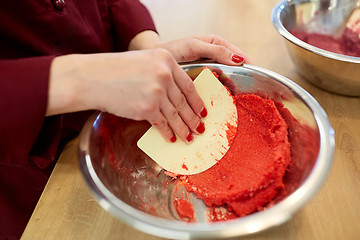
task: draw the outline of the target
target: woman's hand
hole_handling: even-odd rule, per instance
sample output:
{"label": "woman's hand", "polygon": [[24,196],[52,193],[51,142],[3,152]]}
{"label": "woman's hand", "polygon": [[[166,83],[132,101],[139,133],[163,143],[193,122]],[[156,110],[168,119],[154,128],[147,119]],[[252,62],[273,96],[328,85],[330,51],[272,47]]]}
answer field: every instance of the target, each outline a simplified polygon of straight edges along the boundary
{"label": "woman's hand", "polygon": [[156,127],[167,141],[175,141],[175,133],[185,142],[191,142],[194,137],[192,133],[199,134],[205,130],[200,118],[206,116],[206,110],[202,101],[196,92],[192,80],[177,63],[173,57],[167,50],[158,48],[153,50],[133,51],[122,53],[113,53],[78,55],[70,55],[58,57],[53,61],[50,77],[49,96],[47,115],[93,109],[108,112],[119,116],[136,120],[146,120]]}
{"label": "woman's hand", "polygon": [[222,64],[231,65],[241,65],[243,62],[250,63],[252,62],[246,54],[235,46],[224,39],[216,35],[193,36],[167,42],[161,42],[157,33],[150,31],[144,31],[135,36],[131,41],[129,46],[129,50],[140,50],[160,47],[169,50],[178,63],[189,62],[195,61],[207,58]]}
{"label": "woman's hand", "polygon": [[189,37],[177,40],[161,43],[156,46],[159,47],[164,48],[171,52],[174,57],[178,63],[189,62],[195,61],[203,59],[210,59],[219,63],[227,65],[240,65],[247,61],[247,63],[251,62],[248,56],[242,51],[224,39],[218,36],[214,35],[210,35],[206,36],[199,36]]}

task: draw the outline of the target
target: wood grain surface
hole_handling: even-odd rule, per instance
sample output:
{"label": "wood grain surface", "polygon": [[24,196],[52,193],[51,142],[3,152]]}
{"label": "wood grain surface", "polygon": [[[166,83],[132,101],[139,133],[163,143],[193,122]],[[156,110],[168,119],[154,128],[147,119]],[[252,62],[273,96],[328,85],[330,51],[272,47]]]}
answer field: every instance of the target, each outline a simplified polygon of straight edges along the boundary
{"label": "wood grain surface", "polygon": [[[286,50],[284,41],[274,28],[271,22],[271,11],[277,1],[273,0],[260,1],[250,0],[144,0],[152,14],[163,40],[170,40],[190,35],[217,34],[231,42],[247,53],[256,65],[263,67],[278,73],[296,82],[316,98],[328,115],[336,135],[336,147],[332,169],[323,186],[313,199],[289,221],[275,228],[242,239],[264,240],[269,239],[295,239],[320,240],[342,239],[351,240],[360,239],[360,98],[349,97],[328,93],[306,82],[297,72]],[[112,239],[149,240],[162,239],[135,230],[121,222],[102,209],[94,199],[85,184],[78,165],[77,154],[77,140],[73,140],[66,148],[60,158],[26,229],[21,240],[36,239]]]}

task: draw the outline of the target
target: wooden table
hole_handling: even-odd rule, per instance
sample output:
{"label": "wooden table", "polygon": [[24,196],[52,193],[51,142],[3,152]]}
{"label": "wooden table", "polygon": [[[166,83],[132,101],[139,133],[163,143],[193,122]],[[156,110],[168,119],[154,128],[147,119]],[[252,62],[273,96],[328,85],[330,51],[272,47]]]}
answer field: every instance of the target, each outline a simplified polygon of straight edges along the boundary
{"label": "wooden table", "polygon": [[[270,17],[271,11],[277,0],[259,1],[247,0],[147,0],[143,1],[149,8],[157,25],[159,32],[164,40],[169,40],[189,35],[210,34],[218,34],[248,53],[256,65],[269,69],[291,79],[299,84],[317,99],[327,113],[336,134],[336,149],[332,169],[324,185],[312,200],[288,222],[276,228],[250,236],[245,239],[348,239],[360,239],[360,98],[345,97],[329,93],[315,87],[308,83],[297,73],[294,65],[288,56],[282,37],[277,33],[272,25]],[[111,216],[100,207],[89,192],[80,172],[77,160],[77,140],[67,146],[59,160],[27,227],[21,239],[123,239],[136,240],[145,239],[150,240],[161,239],[133,229]]]}

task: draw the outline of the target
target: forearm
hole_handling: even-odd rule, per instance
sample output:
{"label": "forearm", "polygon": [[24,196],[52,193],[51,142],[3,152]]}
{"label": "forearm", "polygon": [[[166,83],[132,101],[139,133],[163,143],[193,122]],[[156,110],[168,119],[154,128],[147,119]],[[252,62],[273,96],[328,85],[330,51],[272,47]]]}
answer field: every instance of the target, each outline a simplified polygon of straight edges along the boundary
{"label": "forearm", "polygon": [[128,50],[139,50],[155,48],[160,43],[160,39],[159,35],[155,32],[151,30],[146,30],[136,35],[130,42]]}
{"label": "forearm", "polygon": [[[126,68],[126,57],[123,57],[124,53],[99,53],[97,54],[77,54],[65,55],[57,57],[53,60],[50,71],[48,95],[48,101],[46,115],[48,116],[66,113],[88,110],[96,110],[105,111],[104,105],[101,103],[108,98],[113,86],[111,85],[112,81],[120,80],[125,73],[123,68]],[[106,104],[116,104],[114,102]]]}

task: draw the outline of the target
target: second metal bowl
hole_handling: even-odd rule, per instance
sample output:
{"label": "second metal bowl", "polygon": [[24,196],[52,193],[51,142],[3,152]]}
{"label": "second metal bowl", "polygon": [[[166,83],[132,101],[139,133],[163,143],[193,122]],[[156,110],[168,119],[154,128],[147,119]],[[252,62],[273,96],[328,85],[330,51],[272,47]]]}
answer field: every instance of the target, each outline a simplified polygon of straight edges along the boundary
{"label": "second metal bowl", "polygon": [[360,57],[355,57],[338,54],[318,48],[302,41],[290,33],[292,29],[296,29],[300,27],[304,30],[310,32],[320,32],[335,36],[344,25],[354,9],[356,8],[359,1],[355,0],[285,0],[279,2],[274,8],[272,14],[272,21],[277,31],[285,38],[288,51],[299,72],[311,83],[325,90],[335,93],[351,96],[360,96]]}

